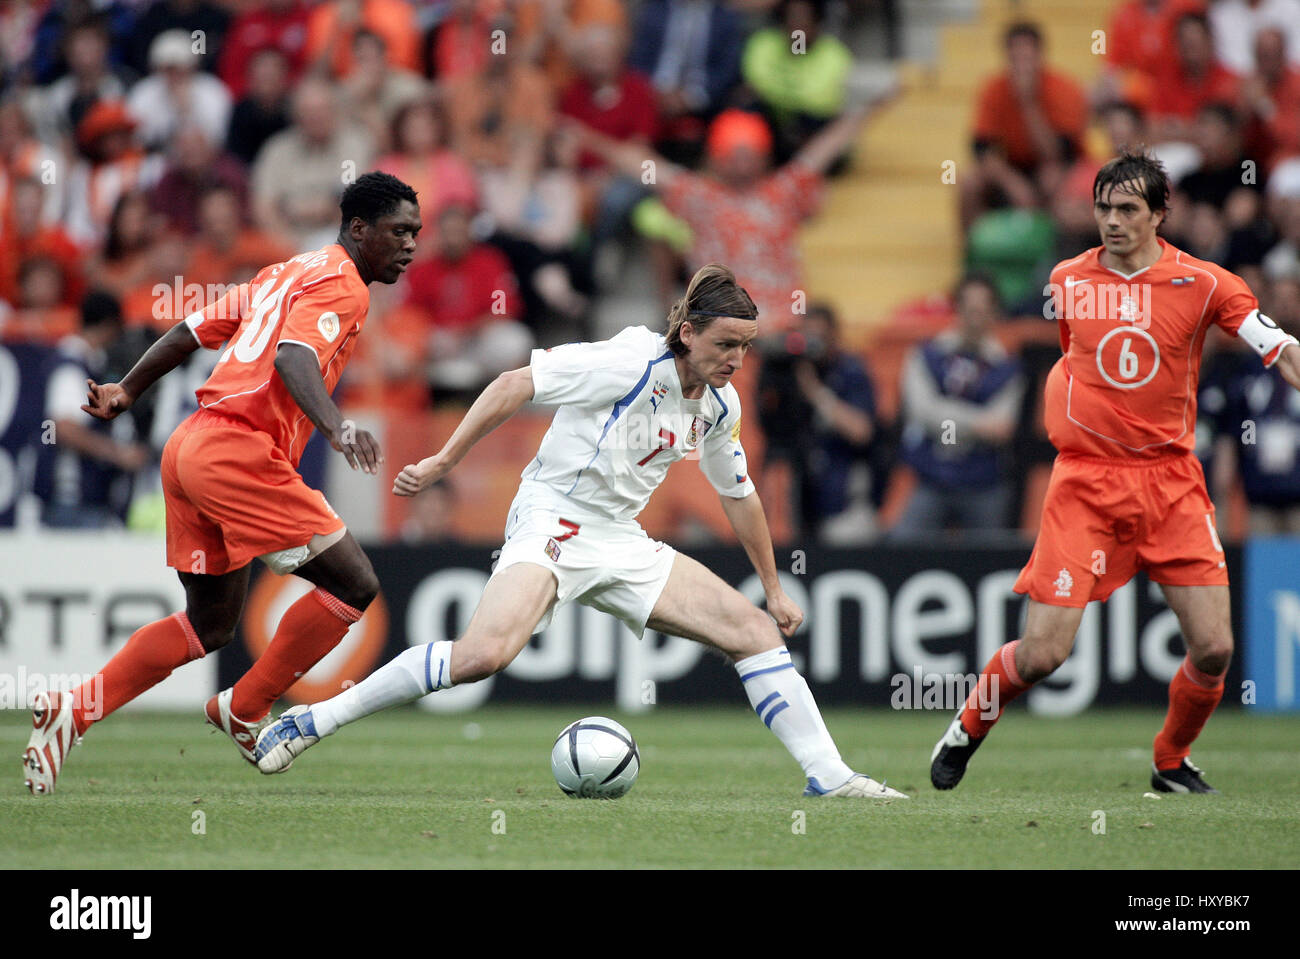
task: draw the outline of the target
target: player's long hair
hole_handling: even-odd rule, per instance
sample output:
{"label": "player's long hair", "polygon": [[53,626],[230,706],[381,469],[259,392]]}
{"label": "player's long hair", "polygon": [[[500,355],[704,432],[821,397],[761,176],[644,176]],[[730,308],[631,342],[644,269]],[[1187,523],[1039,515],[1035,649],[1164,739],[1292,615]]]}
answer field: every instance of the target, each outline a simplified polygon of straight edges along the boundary
{"label": "player's long hair", "polygon": [[684,356],[689,351],[681,339],[681,327],[688,321],[696,332],[704,330],[720,315],[757,321],[758,310],[749,294],[740,286],[731,270],[719,263],[712,263],[701,268],[690,281],[685,296],[674,304],[668,315],[667,345],[678,356]]}
{"label": "player's long hair", "polygon": [[1096,175],[1093,187],[1094,200],[1111,187],[1118,188],[1129,182],[1137,182],[1141,184],[1140,196],[1144,199],[1151,211],[1167,211],[1171,189],[1169,177],[1162,162],[1143,148],[1127,149],[1118,156],[1107,162]]}

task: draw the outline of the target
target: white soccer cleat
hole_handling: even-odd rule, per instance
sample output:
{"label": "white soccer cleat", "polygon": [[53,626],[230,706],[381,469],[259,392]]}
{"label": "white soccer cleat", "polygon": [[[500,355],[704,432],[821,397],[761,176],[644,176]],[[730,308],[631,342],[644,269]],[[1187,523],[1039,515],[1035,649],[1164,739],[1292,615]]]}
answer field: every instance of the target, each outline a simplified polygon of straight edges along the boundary
{"label": "white soccer cleat", "polygon": [[847,782],[833,789],[824,789],[815,778],[810,778],[804,792],[804,796],[844,797],[853,798],[888,799],[909,799],[907,795],[863,774],[854,774]]}
{"label": "white soccer cleat", "polygon": [[63,764],[70,749],[81,741],[75,730],[73,719],[74,696],[71,692],[37,693],[33,703],[33,730],[23,756],[26,786],[34,796],[46,796],[52,794]]}
{"label": "white soccer cleat", "polygon": [[273,721],[270,713],[257,722],[249,723],[239,719],[232,714],[231,707],[233,687],[220,692],[209,699],[205,707],[205,718],[208,723],[231,738],[243,758],[251,764],[256,765],[257,761],[254,755],[254,750],[259,734]]}
{"label": "white soccer cleat", "polygon": [[286,710],[278,719],[268,725],[259,735],[255,747],[255,761],[260,771],[266,775],[285,772],[302,752],[319,741],[310,707],[306,705],[299,705]]}

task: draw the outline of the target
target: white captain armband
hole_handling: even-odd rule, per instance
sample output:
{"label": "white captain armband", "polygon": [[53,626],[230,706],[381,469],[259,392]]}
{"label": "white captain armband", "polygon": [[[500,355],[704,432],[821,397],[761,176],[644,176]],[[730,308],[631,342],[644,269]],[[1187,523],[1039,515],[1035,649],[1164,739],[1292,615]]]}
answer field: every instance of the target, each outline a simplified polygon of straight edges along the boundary
{"label": "white captain armband", "polygon": [[1241,324],[1236,334],[1261,356],[1266,367],[1272,366],[1280,356],[1284,346],[1288,344],[1300,346],[1300,342],[1293,336],[1285,332],[1271,319],[1257,309],[1250,311]]}

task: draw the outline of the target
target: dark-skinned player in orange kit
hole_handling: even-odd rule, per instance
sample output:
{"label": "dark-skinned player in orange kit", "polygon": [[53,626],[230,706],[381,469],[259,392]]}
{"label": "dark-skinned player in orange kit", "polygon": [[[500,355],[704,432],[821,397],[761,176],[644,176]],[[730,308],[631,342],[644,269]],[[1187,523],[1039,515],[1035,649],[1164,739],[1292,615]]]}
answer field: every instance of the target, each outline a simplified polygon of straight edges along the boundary
{"label": "dark-skinned player in orange kit", "polygon": [[214,695],[205,706],[206,720],[229,735],[246,761],[274,701],[336,645],[378,593],[378,583],[368,558],[320,492],[309,488],[295,469],[314,426],[353,467],[374,475],[383,461],[375,437],[346,421],[330,397],[366,320],[371,282],[395,283],[411,261],[421,224],[416,193],[388,173],[366,173],[343,190],[338,242],[270,266],[175,326],[146,352],[120,383],[90,383],[85,412],[106,421],[129,409],[142,392],[200,347],[225,349],[208,380],[196,393],[200,408],[178,427],[165,446],[161,464],[166,510],[166,562],[178,572],[186,594],[185,610],[139,629],[101,671],[75,690],[39,693],[34,704],[34,729],[23,757],[26,786],[36,796],[52,794],[66,755],[91,726],[170,675],[175,668],[223,647],[232,639],[247,595],[252,561],[260,557],[277,574],[295,573],[317,587],[287,609],[267,650],[233,687]]}

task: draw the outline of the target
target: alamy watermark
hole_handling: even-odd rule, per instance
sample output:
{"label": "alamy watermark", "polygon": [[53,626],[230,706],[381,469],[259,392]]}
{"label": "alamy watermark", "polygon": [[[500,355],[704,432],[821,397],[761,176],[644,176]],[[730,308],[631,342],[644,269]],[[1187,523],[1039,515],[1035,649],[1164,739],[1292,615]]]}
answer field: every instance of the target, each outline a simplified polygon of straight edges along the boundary
{"label": "alamy watermark", "polygon": [[1092,278],[1067,274],[1061,284],[1051,283],[1045,285],[1042,292],[1045,298],[1043,313],[1045,319],[1088,320],[1095,319],[1112,320],[1131,324],[1137,329],[1148,330],[1152,321],[1152,288],[1150,283],[1098,281]]}
{"label": "alamy watermark", "polygon": [[94,720],[102,717],[103,701],[103,674],[50,673],[30,671],[20,665],[15,673],[0,673],[0,709],[32,709],[37,695],[76,690],[78,694],[77,706],[88,711],[87,718]]}
{"label": "alamy watermark", "polygon": [[895,673],[890,680],[891,692],[890,703],[892,709],[919,709],[953,711],[971,702],[978,706],[980,718],[995,721],[1000,714],[999,676],[985,674],[925,673],[920,666],[915,666],[911,673]]}

